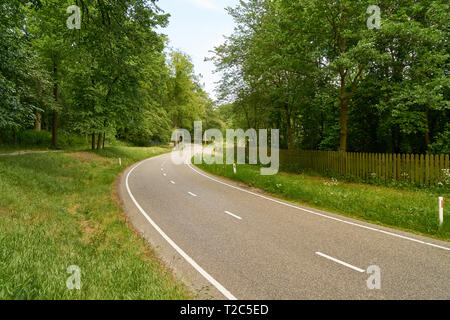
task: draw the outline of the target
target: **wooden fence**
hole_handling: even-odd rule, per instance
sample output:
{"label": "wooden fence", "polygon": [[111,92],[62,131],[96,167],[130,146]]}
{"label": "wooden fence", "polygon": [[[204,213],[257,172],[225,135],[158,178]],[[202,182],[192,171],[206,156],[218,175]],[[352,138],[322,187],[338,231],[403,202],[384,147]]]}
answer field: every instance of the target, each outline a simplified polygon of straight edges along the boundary
{"label": "wooden fence", "polygon": [[368,181],[368,180],[384,182],[395,181],[401,181],[419,185],[450,184],[450,170],[449,155],[386,154],[374,153],[362,153],[326,151],[280,150],[280,164],[283,170],[294,171],[300,169],[308,169],[319,173],[359,178],[359,179]]}

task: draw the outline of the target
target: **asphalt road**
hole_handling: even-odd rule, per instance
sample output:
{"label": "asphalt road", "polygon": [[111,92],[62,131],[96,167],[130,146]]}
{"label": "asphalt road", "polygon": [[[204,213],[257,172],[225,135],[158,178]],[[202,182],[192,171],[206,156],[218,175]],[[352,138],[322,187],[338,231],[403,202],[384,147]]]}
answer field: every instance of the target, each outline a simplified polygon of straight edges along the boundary
{"label": "asphalt road", "polygon": [[[141,162],[124,171],[119,183],[119,194],[125,207],[126,212],[136,229],[145,236],[165,262],[198,293],[198,298],[237,299],[450,299],[450,247],[449,243],[375,225],[313,209],[296,206],[226,180],[209,175],[190,164],[177,165],[172,162],[170,153]],[[377,266],[380,271],[380,282],[373,279]],[[373,285],[380,284],[380,288],[369,289],[368,281]]]}

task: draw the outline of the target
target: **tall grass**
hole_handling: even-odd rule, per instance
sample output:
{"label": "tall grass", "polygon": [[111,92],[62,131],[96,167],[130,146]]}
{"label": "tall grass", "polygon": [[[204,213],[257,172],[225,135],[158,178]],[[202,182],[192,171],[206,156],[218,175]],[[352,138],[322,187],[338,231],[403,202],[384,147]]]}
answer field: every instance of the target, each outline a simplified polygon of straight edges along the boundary
{"label": "tall grass", "polygon": [[[62,153],[30,154],[17,157],[0,157],[0,299],[185,299],[191,297],[185,287],[173,279],[172,275],[159,261],[143,239],[137,235],[127,223],[124,214],[114,197],[113,183],[117,175],[125,166],[142,159],[166,152],[166,148],[137,148],[115,147],[96,153]],[[68,277],[67,268],[73,264],[81,268],[81,290],[68,290],[65,283]],[[117,157],[122,157],[123,167],[118,166]]]}

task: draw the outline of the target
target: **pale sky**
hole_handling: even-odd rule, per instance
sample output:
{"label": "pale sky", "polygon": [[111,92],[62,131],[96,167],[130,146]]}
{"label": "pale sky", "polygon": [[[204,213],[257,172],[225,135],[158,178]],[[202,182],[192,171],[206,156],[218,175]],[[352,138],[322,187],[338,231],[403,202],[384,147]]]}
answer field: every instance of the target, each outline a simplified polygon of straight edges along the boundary
{"label": "pale sky", "polygon": [[169,46],[175,49],[178,49],[186,53],[191,57],[195,67],[195,72],[202,75],[201,83],[203,83],[205,90],[209,93],[211,98],[215,99],[216,95],[214,91],[216,82],[220,79],[220,74],[213,74],[215,68],[213,62],[204,62],[204,58],[212,56],[209,51],[220,44],[224,42],[223,35],[229,35],[233,32],[234,24],[233,19],[227,13],[224,8],[229,6],[233,7],[238,4],[239,0],[160,0],[156,4],[167,13],[171,14],[168,28],[160,30],[162,33],[167,34],[170,42]]}

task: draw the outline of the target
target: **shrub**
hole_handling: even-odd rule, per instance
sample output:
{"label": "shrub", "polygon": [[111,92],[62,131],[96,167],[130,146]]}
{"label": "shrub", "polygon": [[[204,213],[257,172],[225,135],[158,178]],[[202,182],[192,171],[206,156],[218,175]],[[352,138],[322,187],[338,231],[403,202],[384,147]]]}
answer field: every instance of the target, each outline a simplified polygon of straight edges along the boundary
{"label": "shrub", "polygon": [[26,130],[28,131],[23,131],[18,133],[17,136],[17,140],[18,144],[25,146],[33,146],[46,147],[51,145],[51,133],[47,131],[40,131]]}

